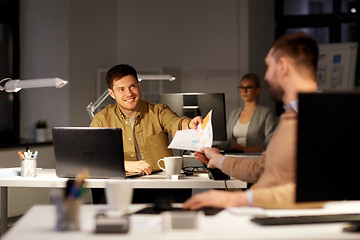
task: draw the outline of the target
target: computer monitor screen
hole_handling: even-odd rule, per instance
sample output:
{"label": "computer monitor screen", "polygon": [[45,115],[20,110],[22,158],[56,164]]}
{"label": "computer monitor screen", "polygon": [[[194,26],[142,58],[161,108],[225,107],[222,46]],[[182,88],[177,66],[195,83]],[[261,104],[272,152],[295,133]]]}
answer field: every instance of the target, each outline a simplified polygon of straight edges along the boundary
{"label": "computer monitor screen", "polygon": [[160,102],[167,105],[175,112],[180,116],[186,116],[192,118],[196,116],[201,116],[204,118],[209,111],[213,109],[212,116],[213,136],[213,140],[219,142],[227,140],[226,131],[226,121],[225,98],[225,93],[170,93],[166,94],[160,94]]}
{"label": "computer monitor screen", "polygon": [[317,201],[344,200],[360,200],[360,192],[359,188],[360,180],[360,92],[325,92],[323,93],[315,93],[299,94],[299,101],[297,159],[297,181],[296,202]]}

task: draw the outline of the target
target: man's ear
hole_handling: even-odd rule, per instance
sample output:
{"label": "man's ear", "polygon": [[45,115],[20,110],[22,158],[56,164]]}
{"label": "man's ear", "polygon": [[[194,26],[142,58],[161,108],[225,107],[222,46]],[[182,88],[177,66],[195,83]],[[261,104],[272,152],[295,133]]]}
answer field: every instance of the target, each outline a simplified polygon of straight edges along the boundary
{"label": "man's ear", "polygon": [[110,95],[114,100],[115,98],[115,96],[113,91],[111,90],[113,89],[108,89]]}
{"label": "man's ear", "polygon": [[288,74],[289,70],[289,63],[287,58],[283,57],[282,56],[279,60],[279,62],[280,70],[283,76],[286,76]]}
{"label": "man's ear", "polygon": [[138,86],[138,89],[140,89],[141,85],[140,86],[140,81],[137,82]]}

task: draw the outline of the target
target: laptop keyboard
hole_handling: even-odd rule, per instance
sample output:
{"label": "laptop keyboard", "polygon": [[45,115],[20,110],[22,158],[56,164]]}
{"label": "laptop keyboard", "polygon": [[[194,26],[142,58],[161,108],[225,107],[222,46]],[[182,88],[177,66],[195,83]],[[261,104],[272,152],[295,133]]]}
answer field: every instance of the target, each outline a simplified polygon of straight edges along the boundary
{"label": "laptop keyboard", "polygon": [[[130,173],[126,172],[126,178],[132,178],[145,176],[141,173]],[[158,170],[153,170],[151,174],[151,175],[154,174],[164,171],[160,169]]]}
{"label": "laptop keyboard", "polygon": [[360,222],[360,215],[359,213],[355,214],[347,213],[345,214],[335,214],[313,215],[290,216],[271,217],[267,216],[258,216],[251,219],[251,221],[255,222],[261,225],[279,225],[302,224],[325,223],[348,222]]}
{"label": "laptop keyboard", "polygon": [[223,208],[219,208],[205,207],[198,210],[189,210],[178,207],[172,207],[169,209],[165,210],[159,209],[155,207],[147,207],[145,208],[140,210],[134,213],[137,214],[158,214],[164,211],[177,212],[202,211],[203,211],[205,215],[210,216],[215,215],[221,211],[223,210]]}

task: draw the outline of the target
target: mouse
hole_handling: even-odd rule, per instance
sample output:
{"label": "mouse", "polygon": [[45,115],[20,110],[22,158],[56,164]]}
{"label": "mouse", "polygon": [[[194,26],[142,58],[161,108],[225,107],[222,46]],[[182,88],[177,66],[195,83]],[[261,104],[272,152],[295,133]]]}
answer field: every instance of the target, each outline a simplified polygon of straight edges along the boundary
{"label": "mouse", "polygon": [[228,180],[231,178],[220,170],[221,169],[215,168],[210,168],[208,169],[209,171],[209,178],[215,180]]}

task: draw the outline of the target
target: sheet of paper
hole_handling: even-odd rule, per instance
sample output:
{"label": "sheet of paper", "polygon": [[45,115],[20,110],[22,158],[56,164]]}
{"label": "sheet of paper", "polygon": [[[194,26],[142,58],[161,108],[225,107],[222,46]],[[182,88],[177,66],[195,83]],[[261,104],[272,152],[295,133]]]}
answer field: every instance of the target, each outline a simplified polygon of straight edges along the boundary
{"label": "sheet of paper", "polygon": [[204,147],[211,147],[213,139],[213,131],[211,121],[212,110],[211,110],[203,120],[203,123],[198,125],[197,129],[192,129],[177,131],[173,139],[168,148],[175,149],[197,151]]}
{"label": "sheet of paper", "polygon": [[19,167],[15,167],[13,168],[0,168],[0,178],[4,177],[8,177],[19,176],[21,175],[21,168]]}

